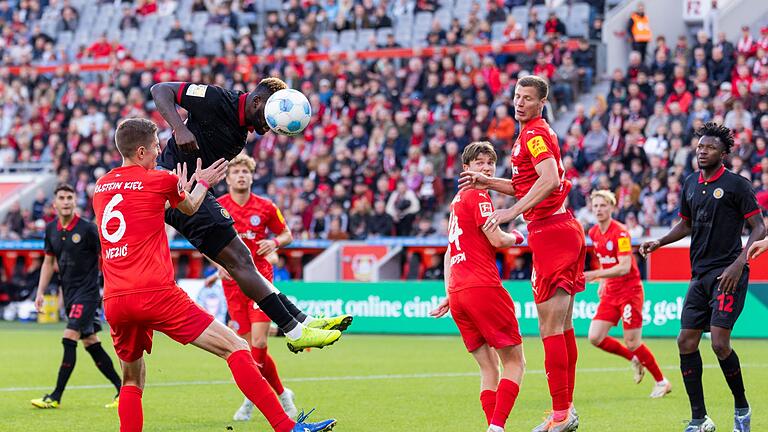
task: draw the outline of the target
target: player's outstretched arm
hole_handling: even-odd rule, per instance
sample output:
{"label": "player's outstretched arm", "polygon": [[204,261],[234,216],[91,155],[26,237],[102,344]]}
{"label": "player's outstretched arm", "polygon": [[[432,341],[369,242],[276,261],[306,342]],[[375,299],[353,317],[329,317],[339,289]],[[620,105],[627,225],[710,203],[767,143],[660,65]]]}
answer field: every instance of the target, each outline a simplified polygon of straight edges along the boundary
{"label": "player's outstretched arm", "polygon": [[768,238],[763,238],[765,239],[759,241],[755,241],[748,250],[748,256],[750,260],[755,259],[768,250]]}
{"label": "player's outstretched arm", "polygon": [[499,249],[506,248],[523,243],[524,237],[520,231],[514,229],[507,233],[498,227],[491,231],[485,230],[483,232],[493,247]]}
{"label": "player's outstretched arm", "polygon": [[632,261],[631,255],[620,255],[618,258],[618,264],[608,269],[598,269],[584,272],[585,276],[587,282],[591,282],[597,279],[618,277],[623,276],[629,273],[631,269]]}
{"label": "player's outstretched arm", "polygon": [[439,318],[443,316],[449,312],[448,286],[450,278],[450,246],[449,246],[444,256],[444,283],[445,287],[446,295],[445,299],[438,305],[438,307],[430,312],[430,316],[435,318]]}
{"label": "player's outstretched arm", "polygon": [[207,168],[202,169],[202,162],[200,158],[197,159],[197,167],[193,178],[198,181],[191,193],[187,194],[184,200],[179,203],[177,207],[183,214],[190,215],[196,213],[203,201],[211,185],[214,185],[223,179],[227,171],[227,161],[223,158],[216,161]]}
{"label": "player's outstretched arm", "polygon": [[675,224],[667,234],[658,240],[647,241],[641,244],[638,252],[644,257],[663,246],[676,242],[690,235],[691,231],[690,219],[682,218],[679,222]]}
{"label": "player's outstretched arm", "polygon": [[177,92],[180,88],[182,83],[178,82],[165,82],[156,84],[151,87],[150,92],[156,105],[158,111],[161,115],[171,127],[173,131],[177,145],[185,152],[190,152],[199,149],[196,139],[186,126],[178,113],[176,109]]}
{"label": "player's outstretched arm", "polygon": [[462,191],[466,189],[493,190],[507,195],[514,196],[514,187],[511,180],[495,177],[489,177],[479,172],[464,171],[460,174],[459,181],[459,190]]}
{"label": "player's outstretched arm", "polygon": [[49,286],[51,280],[54,273],[54,267],[55,257],[46,254],[42,263],[40,277],[39,279],[35,301],[35,306],[38,313],[42,311],[42,305],[43,307],[45,289]]}
{"label": "player's outstretched arm", "polygon": [[290,229],[286,227],[287,228],[273,239],[265,239],[258,242],[259,249],[257,251],[257,255],[262,256],[267,256],[277,251],[278,248],[286,246],[293,242],[293,237]]}

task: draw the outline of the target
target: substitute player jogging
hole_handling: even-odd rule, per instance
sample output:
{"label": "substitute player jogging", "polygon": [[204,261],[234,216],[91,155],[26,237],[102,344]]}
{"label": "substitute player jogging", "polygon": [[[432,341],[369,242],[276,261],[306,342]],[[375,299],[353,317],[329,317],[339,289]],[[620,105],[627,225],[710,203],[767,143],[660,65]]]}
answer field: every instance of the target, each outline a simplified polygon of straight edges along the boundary
{"label": "substitute player jogging", "polygon": [[[747,252],[752,244],[765,235],[765,228],[754,192],[749,181],[725,168],[724,162],[734,143],[730,130],[714,123],[707,123],[696,133],[700,137],[696,150],[699,172],[689,175],[682,187],[680,205],[680,220],[663,238],[642,243],[640,253],[646,256],[661,247],[691,235],[690,256],[692,275],[681,316],[681,329],[678,339],[681,369],[693,416],[683,432],[710,432],[715,430],[715,424],[707,414],[702,383],[702,360],[698,347],[703,332],[711,332],[712,349],[717,357],[725,379],[734,397],[735,409],[733,430],[737,432],[750,431],[751,410],[746,398],[739,358],[731,346],[731,332],[744,306],[748,288],[749,272]],[[746,245],[742,248],[741,235],[746,220],[751,232]]]}
{"label": "substitute player jogging", "polygon": [[[640,384],[647,368],[656,380],[650,398],[660,398],[671,392],[671,384],[663,375],[651,351],[642,341],[643,312],[644,292],[639,270],[632,254],[631,237],[625,226],[611,217],[616,205],[616,198],[612,192],[605,190],[598,190],[591,194],[592,210],[598,222],[588,231],[601,268],[585,272],[586,282],[601,280],[598,292],[600,303],[589,328],[589,340],[595,346],[605,351],[622,357],[631,362],[634,373],[635,383]],[[625,345],[608,335],[610,328],[616,325],[620,320],[623,324]]]}
{"label": "substitute player jogging", "polygon": [[[218,198],[218,202],[227,210],[235,222],[234,226],[243,242],[248,246],[258,271],[271,283],[273,279],[272,265],[266,258],[278,249],[291,243],[293,238],[279,209],[268,199],[259,197],[251,192],[256,163],[252,158],[243,154],[239,154],[229,162],[226,180],[230,192]],[[274,361],[267,351],[267,344],[271,321],[255,302],[243,294],[235,281],[225,271],[221,269],[220,274],[230,317],[230,326],[250,344],[253,357],[260,370],[277,395],[283,407],[291,418],[298,413],[294,403],[294,394],[290,389],[283,387]],[[232,418],[237,421],[246,421],[250,419],[254,406],[252,402],[246,398]],[[267,235],[267,229],[276,236],[270,239]]]}
{"label": "substitute player jogging", "polygon": [[[60,282],[68,321],[62,340],[64,352],[58,374],[56,386],[53,392],[31,402],[36,408],[59,408],[64,390],[76,364],[77,341],[82,340],[84,346],[99,370],[115,386],[118,396],[120,391],[120,378],[114,368],[112,360],[103,348],[96,333],[101,330],[100,310],[101,306],[101,296],[98,283],[99,271],[98,265],[100,245],[96,226],[91,222],[81,218],[75,212],[75,191],[70,185],[62,184],[55,188],[53,206],[57,213],[57,220],[47,224],[44,241],[45,258],[42,265],[35,303],[38,312],[42,311],[44,293],[50,283],[55,271],[54,266],[58,264]],[[114,400],[105,406],[113,409],[119,403],[116,395]]]}
{"label": "substitute player jogging", "polygon": [[[158,163],[161,169],[172,170],[181,162],[192,166],[199,157],[204,168],[222,158],[230,160],[243,150],[249,129],[263,135],[269,131],[264,114],[264,107],[269,97],[277,91],[288,87],[278,78],[268,78],[261,81],[252,92],[246,93],[226,90],[216,86],[198,83],[174,82],[155,84],[150,91],[160,113],[173,129],[174,134],[168,141]],[[207,194],[199,212],[191,216],[173,208],[166,210],[165,221],[184,236],[196,249],[227,270],[246,296],[254,300],[259,306],[285,333],[289,349],[295,353],[311,347],[321,347],[335,343],[351,322],[352,317],[348,315],[318,319],[308,316],[301,311],[260,274],[256,268],[249,250],[232,227],[233,221],[212,194]],[[176,109],[177,104],[189,112],[187,121],[183,122]]]}
{"label": "substitute player jogging", "polygon": [[155,169],[160,148],[155,124],[145,119],[126,119],[118,125],[115,136],[116,145],[123,158],[123,165],[112,170],[97,181],[94,196],[94,209],[101,239],[105,285],[104,304],[115,348],[123,368],[123,384],[120,394],[119,415],[121,432],[140,432],[143,427],[142,397],[146,372],[143,355],[152,351],[153,331],[160,331],[179,343],[192,344],[226,360],[237,386],[261,411],[276,432],[314,432],[331,430],[336,422],[332,419],[317,423],[304,423],[306,416],[302,415],[295,422],[289,418],[269,385],[260,373],[246,342],[195,303],[175,282],[163,217],[166,204],[191,216],[200,208],[211,184],[218,183],[226,174],[226,161],[222,158],[203,170],[200,160],[191,178],[196,182],[193,190],[187,179],[186,163],[177,168],[179,174]]}
{"label": "substitute player jogging", "polygon": [[[467,350],[471,353],[479,365],[481,373],[481,405],[491,432],[502,432],[517,397],[524,372],[524,358],[521,337],[512,299],[501,283],[496,264],[496,249],[509,247],[523,242],[523,236],[519,232],[507,233],[496,227],[487,231],[482,228],[493,211],[493,205],[487,190],[465,189],[457,194],[451,205],[448,239],[449,243],[444,260],[444,272],[447,297],[430,315],[440,318],[450,311],[458,327]],[[462,155],[463,170],[474,172],[481,172],[488,176],[493,176],[496,166],[496,153],[489,142],[474,142],[466,147]],[[499,360],[502,364],[501,380],[499,374]]]}
{"label": "substitute player jogging", "polygon": [[545,354],[545,366],[552,403],[552,414],[533,431],[565,432],[576,430],[580,421],[572,405],[578,351],[572,324],[574,294],[584,290],[584,264],[586,253],[584,229],[563,206],[572,185],[565,177],[556,135],[541,116],[548,96],[549,87],[546,81],[536,76],[525,76],[517,81],[514,98],[515,116],[520,126],[520,132],[512,150],[512,179],[493,178],[482,173],[465,172],[461,173],[460,188],[490,189],[517,197],[517,202],[510,209],[498,209],[488,218],[484,229],[491,230],[522,215],[528,223],[528,243],[533,255],[533,271],[531,279]]}

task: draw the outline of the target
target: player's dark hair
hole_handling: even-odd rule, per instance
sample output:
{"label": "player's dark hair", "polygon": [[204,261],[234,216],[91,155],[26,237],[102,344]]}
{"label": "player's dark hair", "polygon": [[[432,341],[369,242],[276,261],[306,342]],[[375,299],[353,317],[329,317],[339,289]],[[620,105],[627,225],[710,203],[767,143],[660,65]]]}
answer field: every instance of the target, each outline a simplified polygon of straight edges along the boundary
{"label": "player's dark hair", "polygon": [[529,75],[521,78],[517,81],[517,86],[526,87],[535,87],[538,95],[540,99],[544,99],[548,97],[549,91],[549,86],[548,82],[544,79],[538,76],[533,75]]}
{"label": "player's dark hair", "polygon": [[731,149],[734,144],[734,139],[731,130],[726,127],[713,122],[706,122],[700,129],[696,131],[696,136],[701,137],[711,137],[718,138],[723,146],[726,153],[730,153]]}
{"label": "player's dark hair", "polygon": [[149,120],[141,118],[130,118],[122,121],[116,129],[115,138],[116,145],[118,150],[124,158],[128,158],[134,155],[137,149],[142,146],[151,146],[158,129],[156,124]]}
{"label": "player's dark hair", "polygon": [[486,141],[477,141],[470,144],[465,148],[462,154],[462,162],[464,165],[468,165],[482,154],[488,155],[494,163],[497,161],[497,155],[494,148],[490,142]]}
{"label": "player's dark hair", "polygon": [[75,190],[71,185],[64,183],[59,183],[54,190],[54,196],[63,191],[66,192],[70,193],[75,194]]}
{"label": "player's dark hair", "polygon": [[264,94],[270,96],[274,93],[280,90],[287,89],[288,87],[286,83],[280,79],[275,77],[269,77],[261,80],[254,90],[257,94]]}

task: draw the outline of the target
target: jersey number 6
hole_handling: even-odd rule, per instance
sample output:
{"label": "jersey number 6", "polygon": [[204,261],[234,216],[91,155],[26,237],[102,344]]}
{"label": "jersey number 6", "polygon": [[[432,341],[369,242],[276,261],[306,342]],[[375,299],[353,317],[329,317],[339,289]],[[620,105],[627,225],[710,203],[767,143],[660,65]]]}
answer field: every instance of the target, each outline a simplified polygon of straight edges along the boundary
{"label": "jersey number 6", "polygon": [[[126,229],[126,223],[123,214],[119,210],[115,210],[115,208],[123,199],[122,194],[116,194],[110,201],[105,208],[105,209],[101,224],[101,232],[103,237],[110,242],[113,243],[120,241],[124,234]],[[114,233],[110,234],[107,229],[107,224],[113,219],[118,219],[120,225]]]}

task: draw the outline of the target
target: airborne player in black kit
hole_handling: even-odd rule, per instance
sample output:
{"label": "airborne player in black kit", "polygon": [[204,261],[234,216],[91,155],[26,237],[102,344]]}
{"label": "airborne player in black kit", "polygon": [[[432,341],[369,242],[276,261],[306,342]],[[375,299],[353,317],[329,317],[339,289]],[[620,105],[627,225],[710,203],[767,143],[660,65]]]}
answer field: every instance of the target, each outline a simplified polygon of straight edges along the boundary
{"label": "airborne player in black kit", "polygon": [[[700,172],[689,175],[683,184],[680,211],[681,220],[661,239],[642,243],[640,253],[646,256],[661,247],[691,235],[690,254],[692,277],[683,307],[678,345],[681,369],[692,412],[692,418],[683,432],[713,432],[716,424],[707,416],[702,383],[702,360],[698,348],[702,333],[711,331],[712,346],[734,398],[735,405],[734,432],[750,432],[751,411],[746,398],[739,360],[730,343],[731,332],[744,306],[748,286],[749,268],[747,261],[747,251],[753,243],[765,235],[765,228],[754,192],[748,180],[725,169],[724,161],[734,143],[730,129],[708,122],[697,133],[700,138],[696,151]],[[746,245],[742,248],[741,235],[746,220],[751,232]]]}

